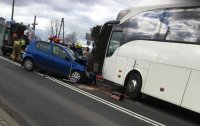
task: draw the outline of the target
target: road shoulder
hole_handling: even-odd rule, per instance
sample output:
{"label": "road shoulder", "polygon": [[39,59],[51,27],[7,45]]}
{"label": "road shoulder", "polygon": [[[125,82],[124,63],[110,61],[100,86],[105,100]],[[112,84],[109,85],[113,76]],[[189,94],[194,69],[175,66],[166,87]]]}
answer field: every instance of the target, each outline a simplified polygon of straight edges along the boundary
{"label": "road shoulder", "polygon": [[19,126],[19,124],[13,119],[12,118],[12,117],[7,114],[4,110],[0,108],[0,126]]}

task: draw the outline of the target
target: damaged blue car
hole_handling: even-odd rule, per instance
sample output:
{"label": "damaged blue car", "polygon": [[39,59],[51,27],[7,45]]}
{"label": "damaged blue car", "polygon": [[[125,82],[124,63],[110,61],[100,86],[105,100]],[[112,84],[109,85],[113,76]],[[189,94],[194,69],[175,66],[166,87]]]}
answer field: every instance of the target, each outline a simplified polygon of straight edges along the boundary
{"label": "damaged blue car", "polygon": [[73,51],[66,47],[59,44],[51,43],[53,42],[37,41],[32,41],[26,49],[24,54],[23,55],[23,59],[22,64],[25,70],[29,71],[33,71],[36,67],[37,68],[44,70],[48,72],[55,73],[61,75],[67,76],[67,78],[69,74],[72,77],[77,79],[77,81],[80,81],[86,70],[86,62],[77,56]]}

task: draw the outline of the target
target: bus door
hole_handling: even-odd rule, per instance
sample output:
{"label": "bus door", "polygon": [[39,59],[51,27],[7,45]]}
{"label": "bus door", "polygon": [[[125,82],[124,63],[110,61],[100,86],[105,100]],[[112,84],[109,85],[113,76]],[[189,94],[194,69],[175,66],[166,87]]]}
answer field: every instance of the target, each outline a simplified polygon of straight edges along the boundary
{"label": "bus door", "polygon": [[113,30],[112,35],[110,39],[110,41],[108,45],[107,50],[106,56],[104,60],[104,64],[102,74],[103,74],[103,78],[104,78],[111,81],[115,82],[116,78],[114,73],[115,71],[116,57],[117,59],[118,46],[119,48],[122,33],[123,32],[118,30],[118,31]]}

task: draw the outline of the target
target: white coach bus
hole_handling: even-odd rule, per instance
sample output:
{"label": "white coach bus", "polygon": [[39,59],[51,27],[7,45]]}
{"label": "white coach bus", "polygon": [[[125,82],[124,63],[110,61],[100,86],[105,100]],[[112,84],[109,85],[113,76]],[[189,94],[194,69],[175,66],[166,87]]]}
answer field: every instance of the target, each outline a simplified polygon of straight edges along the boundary
{"label": "white coach bus", "polygon": [[107,22],[102,29],[107,25],[113,25],[113,27],[108,44],[102,72],[104,79],[114,82],[116,84],[126,87],[127,92],[132,99],[138,99],[141,95],[143,93],[188,109],[200,113],[200,39],[200,1],[189,0],[188,3],[170,4],[159,6],[155,6],[135,8],[130,8],[120,12],[117,19],[119,20]]}

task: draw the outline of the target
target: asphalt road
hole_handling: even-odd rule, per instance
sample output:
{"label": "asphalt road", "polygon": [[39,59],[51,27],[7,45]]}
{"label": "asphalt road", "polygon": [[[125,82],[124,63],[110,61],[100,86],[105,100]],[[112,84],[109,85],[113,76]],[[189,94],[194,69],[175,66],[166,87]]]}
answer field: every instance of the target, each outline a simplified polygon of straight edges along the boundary
{"label": "asphalt road", "polygon": [[196,126],[200,125],[199,114],[195,113],[161,101],[148,97],[139,102],[135,102],[127,99],[121,102],[110,99],[107,95],[98,92],[92,91],[88,91],[86,92],[75,87],[78,85],[72,86],[66,83],[50,77],[45,77],[32,72],[25,71],[23,68],[7,61],[4,59],[0,58],[0,102],[7,106],[10,110],[16,113],[17,118],[25,121],[21,125],[40,126],[86,126],[145,126],[154,125],[159,126],[163,125],[176,126]]}

